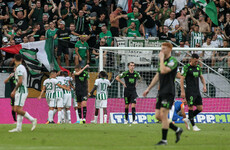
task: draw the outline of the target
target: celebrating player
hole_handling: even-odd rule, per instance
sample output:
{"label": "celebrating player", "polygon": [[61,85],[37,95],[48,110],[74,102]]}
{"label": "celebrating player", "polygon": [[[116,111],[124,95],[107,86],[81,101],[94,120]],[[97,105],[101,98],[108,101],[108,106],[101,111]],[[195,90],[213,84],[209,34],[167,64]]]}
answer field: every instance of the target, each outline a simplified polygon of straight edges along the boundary
{"label": "celebrating player", "polygon": [[160,121],[162,122],[162,140],[155,145],[167,145],[167,138],[168,128],[170,128],[176,132],[176,144],[180,139],[180,137],[183,131],[182,129],[176,126],[171,122],[169,121],[168,116],[169,111],[171,108],[173,104],[175,95],[175,79],[177,72],[177,68],[178,64],[177,60],[173,57],[171,55],[172,48],[172,44],[166,42],[164,43],[163,43],[161,48],[162,48],[159,54],[160,63],[159,66],[158,71],[154,77],[148,88],[144,91],[143,96],[146,97],[150,90],[155,86],[158,81],[160,82],[156,106],[155,113],[156,118]]}
{"label": "celebrating player", "polygon": [[[80,123],[84,123],[86,122],[87,104],[88,88],[88,80],[89,76],[87,71],[84,70],[90,66],[88,65],[81,69],[81,65],[78,64],[75,68],[75,73],[74,71],[75,79],[75,91],[78,107],[78,112],[80,120]],[[82,118],[81,107],[83,107],[83,120]]]}
{"label": "celebrating player", "polygon": [[48,116],[48,123],[52,124],[53,123],[54,123],[53,119],[54,113],[54,109],[56,106],[56,86],[57,86],[64,89],[68,90],[68,88],[59,84],[57,79],[56,78],[56,71],[54,70],[50,72],[50,74],[49,78],[44,81],[43,84],[43,88],[41,92],[39,97],[37,98],[40,100],[44,92],[46,91],[46,99],[49,107]]}
{"label": "celebrating player", "polygon": [[11,97],[14,98],[15,98],[15,109],[14,109],[17,113],[17,127],[11,130],[8,131],[11,132],[21,132],[22,130],[22,126],[23,116],[29,120],[30,122],[31,120],[32,126],[31,131],[33,131],[36,127],[37,121],[38,120],[29,115],[29,113],[25,111],[23,111],[23,107],[25,102],[28,95],[27,82],[27,73],[26,69],[22,64],[22,56],[20,55],[15,55],[15,64],[16,68],[15,73],[15,78],[17,82],[15,87],[13,91],[11,93]]}
{"label": "celebrating player", "polygon": [[[129,70],[122,73],[116,77],[116,80],[121,83],[124,87],[125,88],[124,92],[125,106],[125,117],[124,124],[127,124],[128,122],[128,112],[129,105],[130,103],[132,108],[133,124],[137,124],[137,121],[135,120],[136,112],[135,107],[136,103],[136,99],[138,96],[136,90],[136,81],[140,79],[141,78],[139,73],[135,71],[134,72],[135,64],[134,62],[129,62],[128,65]],[[121,78],[124,78],[125,82],[122,81]]]}
{"label": "celebrating player", "polygon": [[93,95],[94,91],[97,90],[95,106],[96,107],[94,119],[92,122],[93,123],[97,123],[98,114],[98,110],[101,108],[103,108],[104,112],[104,121],[102,122],[106,123],[107,121],[107,103],[108,93],[108,89],[107,91],[108,86],[111,86],[111,84],[109,80],[107,78],[106,80],[107,74],[105,71],[101,71],[99,74],[99,79],[96,79],[94,86],[95,87],[91,90],[90,95]]}
{"label": "celebrating player", "polygon": [[[182,71],[182,76],[180,81],[181,87],[181,96],[182,98],[186,98],[188,106],[189,112],[189,121],[187,120],[188,125],[190,120],[191,125],[192,124],[194,132],[195,131],[200,131],[200,129],[196,126],[194,121],[194,117],[202,111],[203,107],[202,102],[202,98],[200,94],[199,85],[199,78],[200,78],[203,85],[203,91],[206,92],[206,85],[205,80],[202,74],[201,67],[198,65],[199,57],[197,54],[192,54],[189,64],[185,65]],[[185,92],[184,85],[184,79],[186,82],[186,90]],[[193,110],[193,106],[196,106],[197,109],[194,111]]]}

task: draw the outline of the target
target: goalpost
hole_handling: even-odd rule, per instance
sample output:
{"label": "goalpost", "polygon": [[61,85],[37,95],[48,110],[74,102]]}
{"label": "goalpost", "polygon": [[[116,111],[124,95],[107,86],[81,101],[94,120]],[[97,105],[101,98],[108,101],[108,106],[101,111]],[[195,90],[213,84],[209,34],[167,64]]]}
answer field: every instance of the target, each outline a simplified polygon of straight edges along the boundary
{"label": "goalpost", "polygon": [[[109,79],[112,83],[112,86],[109,91],[107,112],[110,118],[110,123],[123,123],[124,114],[124,95],[123,93],[124,89],[122,85],[115,80],[116,76],[124,71],[128,70],[128,62],[135,62],[135,70],[139,72],[142,78],[137,85],[137,93],[138,95],[136,108],[137,114],[137,119],[139,123],[152,123],[156,121],[151,113],[155,112],[155,107],[157,91],[157,85],[149,92],[147,99],[142,96],[144,91],[150,83],[152,79],[157,71],[158,63],[159,62],[158,55],[162,47],[100,47],[99,54],[99,71],[105,70],[109,75]],[[190,58],[191,53],[196,53],[200,54],[204,53],[204,57],[201,57],[200,62],[204,78],[206,79],[207,92],[203,94],[202,87],[201,81],[200,83],[200,90],[203,98],[203,102],[204,110],[203,108],[204,115],[199,118],[197,116],[197,122],[205,122],[209,123],[218,122],[230,122],[230,65],[230,58],[226,55],[230,52],[230,48],[187,48],[173,47],[172,56],[176,57],[179,63],[180,72],[184,65],[188,63]],[[177,78],[175,81],[176,89],[176,100],[180,100],[180,82]],[[219,118],[215,118],[215,114],[219,114]],[[210,54],[214,54],[213,56],[205,58]],[[130,121],[132,121],[131,115],[129,115]],[[103,109],[99,114],[102,114]],[[102,124],[102,119],[99,120]],[[104,118],[101,115],[100,118]]]}

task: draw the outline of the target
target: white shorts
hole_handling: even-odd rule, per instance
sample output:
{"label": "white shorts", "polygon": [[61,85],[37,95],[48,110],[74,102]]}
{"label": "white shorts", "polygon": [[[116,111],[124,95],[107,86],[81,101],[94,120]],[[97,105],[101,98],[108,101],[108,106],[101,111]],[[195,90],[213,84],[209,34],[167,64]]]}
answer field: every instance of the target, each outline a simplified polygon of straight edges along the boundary
{"label": "white shorts", "polygon": [[107,100],[96,100],[95,102],[95,106],[97,109],[102,108],[107,108]]}
{"label": "white shorts", "polygon": [[63,101],[64,105],[65,108],[70,108],[71,106],[71,101],[72,97],[71,93],[67,94],[64,94],[63,99],[64,103]]}
{"label": "white shorts", "polygon": [[78,106],[75,94],[74,93],[73,102],[73,107],[78,107]]}
{"label": "white shorts", "polygon": [[17,106],[24,106],[24,104],[28,95],[28,93],[18,93],[16,92],[15,96],[15,100],[14,105]]}
{"label": "white shorts", "polygon": [[56,100],[54,99],[46,98],[47,103],[49,107],[54,107],[55,109],[56,105]]}
{"label": "white shorts", "polygon": [[63,98],[56,98],[56,105],[59,109],[59,107],[63,108]]}

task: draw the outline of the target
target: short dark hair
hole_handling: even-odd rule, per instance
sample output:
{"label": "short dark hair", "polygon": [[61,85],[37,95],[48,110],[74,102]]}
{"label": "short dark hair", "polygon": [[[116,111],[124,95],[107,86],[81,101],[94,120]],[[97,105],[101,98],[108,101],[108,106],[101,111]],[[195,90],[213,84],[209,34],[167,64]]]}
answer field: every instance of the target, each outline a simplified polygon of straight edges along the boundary
{"label": "short dark hair", "polygon": [[129,61],[128,66],[131,64],[135,64],[134,65],[136,64],[134,62],[130,62]]}
{"label": "short dark hair", "polygon": [[62,70],[60,73],[60,76],[63,76],[64,74],[64,72]]}
{"label": "short dark hair", "polygon": [[63,71],[63,74],[66,78],[68,76],[68,72],[67,71]]}
{"label": "short dark hair", "polygon": [[50,73],[57,73],[57,71],[55,70],[51,70]]}
{"label": "short dark hair", "polygon": [[14,57],[16,61],[22,61],[22,55],[18,54],[17,53]]}
{"label": "short dark hair", "polygon": [[107,73],[104,71],[100,71],[99,73],[99,77],[105,78],[106,76],[107,78]]}
{"label": "short dark hair", "polygon": [[199,55],[195,53],[193,53],[191,57],[194,58],[199,59]]}

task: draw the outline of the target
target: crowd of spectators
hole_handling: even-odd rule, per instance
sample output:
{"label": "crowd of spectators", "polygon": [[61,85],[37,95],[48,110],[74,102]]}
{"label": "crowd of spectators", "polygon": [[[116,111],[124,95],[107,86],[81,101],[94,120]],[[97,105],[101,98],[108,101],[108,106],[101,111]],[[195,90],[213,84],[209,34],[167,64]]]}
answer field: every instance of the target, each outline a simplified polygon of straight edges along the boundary
{"label": "crowd of spectators", "polygon": [[[229,0],[213,0],[217,7],[218,25],[215,25],[202,9],[192,3],[192,0],[133,0],[132,13],[127,13],[118,2],[120,0],[0,0],[0,41],[1,47],[11,46],[17,44],[44,40],[47,38],[54,38],[55,54],[58,64],[65,63],[66,66],[81,64],[83,67],[86,63],[90,63],[98,61],[98,48],[101,46],[114,46],[114,37],[144,37],[148,36],[157,37],[161,40],[170,40],[181,47],[229,47],[230,31],[230,7]],[[207,52],[198,53],[204,61],[209,62],[210,66],[214,66],[218,63],[224,60],[229,68],[230,66],[230,52]],[[10,66],[13,62],[13,55],[1,51],[1,65]],[[108,53],[104,53],[104,65],[109,59]],[[208,2],[212,0],[205,0]]]}

